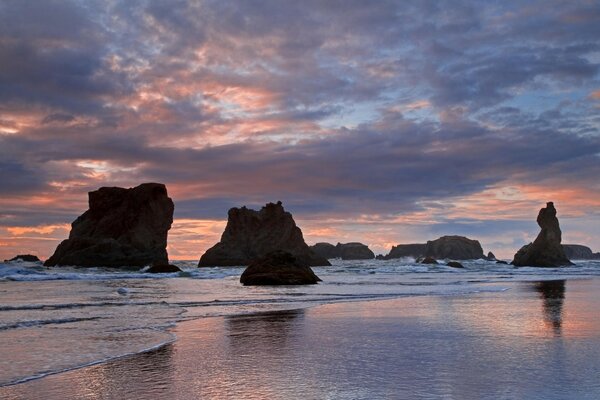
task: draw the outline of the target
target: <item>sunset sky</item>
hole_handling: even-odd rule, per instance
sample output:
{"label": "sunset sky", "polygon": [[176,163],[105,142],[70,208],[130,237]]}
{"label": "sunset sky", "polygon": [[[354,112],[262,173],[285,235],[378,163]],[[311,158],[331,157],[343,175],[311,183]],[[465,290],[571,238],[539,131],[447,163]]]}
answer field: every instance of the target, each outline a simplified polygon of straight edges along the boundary
{"label": "sunset sky", "polygon": [[537,235],[536,214],[547,201],[555,201],[565,242],[585,244],[600,252],[600,1],[512,1],[494,2],[438,1],[96,1],[2,0],[0,6],[0,260],[25,252],[46,258],[69,232],[69,224],[87,209],[87,192],[103,186],[131,187],[149,181],[165,183],[175,203],[175,221],[169,235],[169,253],[172,259],[196,259],[220,237],[229,207],[245,205],[257,208],[267,202],[281,200],[303,231],[307,243],[363,241],[377,253],[387,253],[392,245],[423,241],[452,233],[480,240],[485,250],[507,258]]}

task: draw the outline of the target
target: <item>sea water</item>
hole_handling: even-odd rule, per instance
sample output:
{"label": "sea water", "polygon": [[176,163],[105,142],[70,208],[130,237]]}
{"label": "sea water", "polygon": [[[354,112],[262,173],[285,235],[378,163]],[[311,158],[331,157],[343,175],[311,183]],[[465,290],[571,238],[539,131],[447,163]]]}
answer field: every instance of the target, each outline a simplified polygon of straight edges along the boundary
{"label": "sea water", "polygon": [[171,328],[179,321],[218,316],[232,316],[259,312],[303,308],[319,304],[416,296],[453,296],[507,290],[509,282],[563,279],[581,279],[600,275],[600,261],[582,261],[571,267],[555,268],[520,268],[483,260],[463,261],[464,269],[435,265],[416,264],[413,259],[394,260],[343,261],[334,259],[331,267],[314,267],[315,272],[324,280],[319,285],[271,287],[243,287],[238,281],[243,268],[197,268],[194,262],[174,262],[184,271],[162,275],[100,268],[45,268],[39,263],[18,262],[0,263],[0,386],[11,385],[72,369],[154,349],[176,340]]}

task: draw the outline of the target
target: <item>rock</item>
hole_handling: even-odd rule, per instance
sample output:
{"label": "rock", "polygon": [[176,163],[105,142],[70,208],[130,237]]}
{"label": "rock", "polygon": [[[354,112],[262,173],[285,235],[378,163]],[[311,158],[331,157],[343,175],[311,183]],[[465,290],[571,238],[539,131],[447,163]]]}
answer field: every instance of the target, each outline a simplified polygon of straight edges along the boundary
{"label": "rock", "polygon": [[263,257],[255,260],[245,269],[240,278],[240,282],[244,285],[294,285],[315,284],[321,280],[314,273],[310,267],[297,260],[295,256],[288,252],[280,251],[276,251],[270,253]]}
{"label": "rock", "polygon": [[489,261],[496,261],[496,257],[491,251],[489,252],[488,253],[488,254],[486,258]]}
{"label": "rock", "polygon": [[537,222],[541,230],[534,242],[524,246],[515,254],[512,264],[516,266],[558,267],[572,264],[566,255],[561,244],[561,231],[559,226],[559,222],[556,216],[556,211],[553,202],[548,202],[545,208],[541,209],[537,218]]}
{"label": "rock", "polygon": [[380,254],[379,254],[374,258],[377,260],[386,260],[386,257],[384,255]]}
{"label": "rock", "polygon": [[282,203],[269,203],[258,211],[252,210],[245,207],[237,208],[231,208],[228,213],[228,221],[219,243],[207,250],[199,260],[198,266],[237,266],[248,265],[254,260],[265,256],[269,253],[275,251],[283,251],[291,253],[297,261],[307,266],[325,266],[332,265],[324,258],[319,256],[312,251],[305,242],[301,230],[296,225],[292,215],[284,210]]}
{"label": "rock", "polygon": [[496,263],[499,264],[504,264],[508,265],[509,263],[505,261],[501,260],[497,260]]}
{"label": "rock", "polygon": [[464,260],[485,258],[482,247],[477,240],[473,240],[460,236],[444,236],[432,241],[429,241],[425,244],[410,244],[394,246],[385,258],[389,259],[405,257],[413,257],[416,259],[423,256],[428,257],[432,257],[438,259],[447,259]]}
{"label": "rock", "polygon": [[483,250],[480,244],[477,240],[473,240],[460,236],[444,236],[432,241],[428,241],[425,255],[439,259],[452,259],[457,260],[480,259],[484,258]]}
{"label": "rock", "polygon": [[400,244],[396,246],[393,246],[389,254],[384,257],[386,259],[393,259],[407,257],[417,258],[425,255],[426,251],[427,244]]}
{"label": "rock", "polygon": [[154,264],[145,272],[150,273],[168,273],[181,272],[180,268],[174,265],[168,264]]}
{"label": "rock", "polygon": [[104,187],[89,193],[89,209],[72,223],[72,228],[68,239],[63,241],[44,265],[48,266],[63,265],[71,265],[85,267],[140,267],[153,264],[167,264],[168,260],[166,248],[168,231],[173,221],[174,206],[172,200],[168,197],[166,187],[158,183],[145,183],[134,188]]}
{"label": "rock", "polygon": [[340,258],[344,260],[366,260],[375,258],[374,254],[368,247],[368,246],[358,242],[352,242],[343,244],[338,242],[336,246],[329,243],[321,242],[309,247],[318,255],[327,259]]}
{"label": "rock", "polygon": [[424,259],[420,260],[420,263],[423,264],[439,264],[436,259],[435,259],[431,257],[425,257]]}
{"label": "rock", "polygon": [[451,261],[446,264],[446,265],[454,268],[464,268],[464,266],[460,263],[455,261]]}
{"label": "rock", "polygon": [[23,255],[18,255],[8,260],[5,260],[5,262],[17,261],[34,262],[38,262],[42,261],[37,257],[38,256],[27,254]]}
{"label": "rock", "polygon": [[571,260],[573,259],[580,260],[591,260],[600,258],[597,253],[593,253],[589,247],[581,245],[571,244],[564,244],[562,246],[566,256]]}
{"label": "rock", "polygon": [[335,246],[339,248],[340,257],[344,260],[364,260],[373,259],[375,256],[373,252],[365,245],[361,243],[355,242],[351,242],[343,244],[339,243]]}
{"label": "rock", "polygon": [[326,259],[332,259],[340,257],[339,250],[335,245],[325,242],[321,242],[309,247],[313,252],[319,256]]}

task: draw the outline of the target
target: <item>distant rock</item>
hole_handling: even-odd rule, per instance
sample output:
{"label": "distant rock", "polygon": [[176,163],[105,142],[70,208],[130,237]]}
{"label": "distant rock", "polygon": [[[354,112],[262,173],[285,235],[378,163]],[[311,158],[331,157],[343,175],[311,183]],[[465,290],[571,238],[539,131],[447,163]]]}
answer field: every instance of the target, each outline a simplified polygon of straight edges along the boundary
{"label": "distant rock", "polygon": [[305,242],[301,230],[296,225],[292,215],[284,210],[281,202],[269,203],[258,211],[252,210],[245,207],[237,208],[231,208],[228,213],[228,221],[219,243],[207,250],[199,260],[198,266],[239,266],[248,265],[254,260],[265,256],[269,253],[275,251],[283,251],[291,253],[299,263],[309,266],[326,266],[331,265],[326,259],[314,253]]}
{"label": "distant rock", "polygon": [[508,265],[509,263],[505,261],[501,260],[497,260],[496,263],[497,264],[504,264]]}
{"label": "distant rock", "polygon": [[44,264],[45,266],[70,265],[85,267],[140,267],[153,264],[167,264],[167,235],[173,221],[174,206],[172,200],[168,197],[166,187],[158,183],[145,183],[134,188],[104,187],[89,193],[89,209],[72,223],[72,228],[68,239],[59,244],[55,252]]}
{"label": "distant rock", "polygon": [[460,263],[455,261],[451,261],[446,264],[446,265],[450,267],[457,268],[464,268],[464,266]]}
{"label": "distant rock", "polygon": [[495,255],[491,252],[492,251],[488,252],[488,254],[486,258],[489,261],[495,261],[497,260]]}
{"label": "distant rock", "polygon": [[296,285],[315,284],[322,280],[314,274],[311,268],[304,263],[297,260],[295,256],[288,252],[278,251],[269,253],[265,256],[255,260],[245,269],[240,278],[240,282],[244,285]]}
{"label": "distant rock", "polygon": [[432,257],[426,257],[419,261],[422,264],[439,264],[436,259],[435,259]]}
{"label": "distant rock", "polygon": [[473,240],[460,236],[444,236],[432,241],[429,241],[425,244],[410,244],[394,246],[385,258],[389,259],[405,257],[414,257],[415,259],[421,257],[432,257],[438,259],[452,259],[457,260],[480,259],[485,258],[482,247],[477,240]]}
{"label": "distant rock", "polygon": [[593,253],[589,247],[581,245],[571,244],[564,244],[562,246],[566,256],[571,260],[589,260],[600,259],[600,253]]}
{"label": "distant rock", "polygon": [[335,246],[329,243],[321,242],[309,247],[313,252],[322,257],[328,259],[340,258],[344,260],[366,260],[375,258],[374,254],[368,247],[368,246],[358,242],[352,242],[343,244],[338,242]]}
{"label": "distant rock", "polygon": [[383,254],[379,254],[374,258],[377,260],[386,260],[386,258]]}
{"label": "distant rock", "polygon": [[154,264],[145,272],[150,273],[168,273],[181,272],[180,268],[174,265],[168,264]]}
{"label": "distant rock", "polygon": [[553,202],[548,202],[545,208],[541,209],[537,218],[537,222],[541,230],[534,242],[524,246],[515,254],[512,264],[516,266],[555,267],[570,265],[572,264],[566,255],[561,244],[561,231],[559,226],[559,222],[556,216],[556,211]]}
{"label": "distant rock", "polygon": [[18,255],[8,260],[5,260],[5,262],[18,261],[18,260],[28,262],[37,262],[41,261],[37,256],[28,254],[24,254],[26,255]]}
{"label": "distant rock", "polygon": [[340,256],[343,260],[366,260],[375,258],[374,254],[368,247],[368,246],[361,243],[355,242],[351,242],[343,244],[339,243],[335,246],[339,248]]}
{"label": "distant rock", "polygon": [[384,257],[386,259],[393,259],[407,257],[417,258],[425,255],[426,253],[427,244],[400,244],[396,246],[393,246],[389,254]]}
{"label": "distant rock", "polygon": [[326,259],[330,259],[339,258],[340,256],[338,247],[332,244],[325,242],[320,242],[313,245],[309,248],[317,255]]}

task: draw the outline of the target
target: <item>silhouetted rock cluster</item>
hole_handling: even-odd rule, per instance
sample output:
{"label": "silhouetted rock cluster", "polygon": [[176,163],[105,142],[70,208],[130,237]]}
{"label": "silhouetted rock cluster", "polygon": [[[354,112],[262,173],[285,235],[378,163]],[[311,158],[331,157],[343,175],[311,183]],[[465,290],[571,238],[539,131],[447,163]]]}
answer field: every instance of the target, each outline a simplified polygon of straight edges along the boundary
{"label": "silhouetted rock cluster", "polygon": [[26,255],[18,255],[8,260],[4,260],[4,262],[18,261],[33,262],[37,262],[41,261],[37,256],[29,254],[24,254]]}
{"label": "silhouetted rock cluster", "polygon": [[537,219],[537,222],[541,230],[534,242],[524,246],[515,254],[512,264],[516,266],[558,267],[572,264],[566,255],[561,243],[561,231],[559,226],[559,222],[556,216],[556,211],[553,202],[548,202],[545,208],[540,209]]}
{"label": "silhouetted rock cluster", "polygon": [[72,228],[68,239],[63,241],[44,265],[48,266],[63,265],[71,265],[83,267],[101,267],[145,266],[153,264],[168,265],[167,247],[167,234],[173,221],[174,204],[167,194],[166,186],[158,183],[145,183],[134,188],[104,187],[89,193],[89,209],[72,223]]}
{"label": "silhouetted rock cluster", "polygon": [[168,273],[181,272],[180,268],[174,265],[170,264],[154,264],[145,272],[150,273]]}
{"label": "silhouetted rock cluster", "polygon": [[369,246],[356,242],[344,243],[346,244],[338,243],[335,246],[329,243],[321,242],[309,247],[318,255],[327,259],[340,258],[344,260],[366,260],[375,258],[374,253],[367,247]]}
{"label": "silhouetted rock cluster", "polygon": [[240,282],[244,285],[294,285],[315,284],[322,280],[314,274],[311,268],[301,261],[297,260],[295,256],[288,252],[280,251],[275,251],[255,260],[245,269],[240,278]]}
{"label": "silhouetted rock cluster", "polygon": [[444,236],[435,240],[422,244],[409,244],[393,246],[390,252],[384,259],[391,259],[405,257],[412,257],[416,259],[420,257],[431,257],[435,259],[452,259],[457,260],[480,259],[485,258],[482,247],[477,240],[473,240],[460,236]]}
{"label": "silhouetted rock cluster", "polygon": [[292,215],[284,210],[282,203],[269,203],[258,211],[252,210],[245,207],[237,208],[231,208],[228,213],[228,221],[219,243],[208,249],[200,259],[198,266],[239,266],[248,265],[254,260],[265,256],[269,253],[275,251],[284,251],[292,254],[296,259],[298,263],[309,266],[326,266],[331,264],[324,258],[319,256],[312,251],[305,242],[301,230],[296,225]]}

